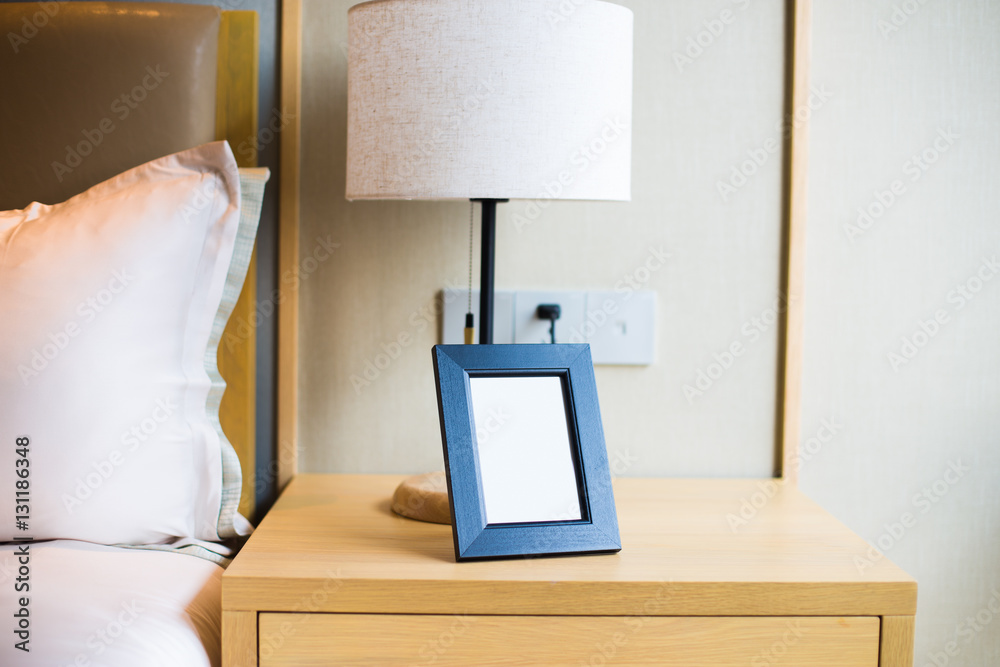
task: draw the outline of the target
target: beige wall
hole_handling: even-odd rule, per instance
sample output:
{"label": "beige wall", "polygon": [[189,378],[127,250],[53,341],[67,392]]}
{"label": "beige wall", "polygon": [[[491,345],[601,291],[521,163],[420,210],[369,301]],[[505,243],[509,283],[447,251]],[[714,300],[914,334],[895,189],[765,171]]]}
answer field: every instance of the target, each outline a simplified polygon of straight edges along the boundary
{"label": "beige wall", "polygon": [[[980,666],[1000,664],[1000,618],[987,609],[1000,582],[1000,275],[988,282],[963,308],[955,288],[976,276],[985,258],[1000,259],[1000,2],[921,2],[852,0],[814,3],[813,81],[826,85],[835,95],[812,124],[806,272],[806,305],[803,437],[812,437],[824,419],[836,419],[839,432],[802,466],[802,488],[919,581],[916,666],[933,665],[930,654],[951,665]],[[948,319],[911,360],[894,368],[889,353],[902,353],[902,337],[912,338],[939,309]],[[902,193],[861,235],[844,227],[857,223],[858,207],[867,207],[896,180]],[[932,160],[935,143],[946,148],[925,171],[906,162],[926,150]],[[993,620],[980,632],[965,620],[983,611],[983,618]],[[892,30],[893,4],[914,13],[897,15],[899,30]],[[951,145],[937,139],[939,128],[958,135]],[[956,463],[969,467],[960,477],[949,469]],[[952,640],[958,655],[944,653]]]}
{"label": "beige wall", "polygon": [[[776,337],[773,325],[752,340],[741,332],[777,298],[780,209],[780,163],[773,154],[747,183],[724,202],[715,185],[753,150],[780,136],[782,93],[782,7],[780,2],[665,2],[647,0],[626,2],[636,12],[633,200],[630,204],[554,202],[531,225],[516,227],[513,217],[527,214],[528,201],[499,207],[497,287],[519,289],[610,289],[647,262],[651,248],[671,253],[670,261],[642,286],[658,294],[657,363],[646,368],[598,367],[597,376],[609,450],[621,473],[651,475],[769,476],[773,467]],[[302,310],[302,469],[316,471],[418,472],[443,467],[430,349],[439,339],[435,297],[444,286],[468,283],[468,203],[345,202],[346,12],[352,1],[304,3],[303,254],[318,237],[331,236],[342,247],[304,283]],[[747,342],[747,352],[706,393],[689,403],[682,389],[736,340]],[[414,340],[370,385],[357,387],[351,380],[403,333]],[[722,32],[702,54],[679,68],[673,58],[712,21]]]}

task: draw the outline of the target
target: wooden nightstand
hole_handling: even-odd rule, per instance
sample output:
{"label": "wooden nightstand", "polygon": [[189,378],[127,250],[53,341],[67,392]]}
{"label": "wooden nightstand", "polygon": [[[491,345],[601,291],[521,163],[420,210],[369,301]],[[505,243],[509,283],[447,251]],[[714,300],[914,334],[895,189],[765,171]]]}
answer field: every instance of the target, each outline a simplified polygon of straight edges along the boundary
{"label": "wooden nightstand", "polygon": [[[770,480],[618,479],[615,488],[623,550],[614,555],[455,563],[450,527],[403,519],[391,513],[388,503],[399,476],[301,475],[295,478],[223,577],[223,663],[225,667],[296,665],[606,665],[758,665],[903,667],[912,665],[913,618],[916,608],[916,582],[886,558],[860,568],[856,558],[872,561],[868,545],[801,493]],[[740,516],[742,504],[747,524],[732,527],[729,515]]]}

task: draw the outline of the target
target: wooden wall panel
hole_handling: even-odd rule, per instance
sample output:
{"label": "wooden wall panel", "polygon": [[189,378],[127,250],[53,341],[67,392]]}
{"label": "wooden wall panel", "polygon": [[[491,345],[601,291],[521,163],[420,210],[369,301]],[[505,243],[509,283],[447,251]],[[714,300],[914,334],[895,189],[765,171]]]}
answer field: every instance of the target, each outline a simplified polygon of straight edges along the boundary
{"label": "wooden wall panel", "polygon": [[[222,337],[218,352],[218,366],[227,386],[220,405],[220,423],[239,457],[243,474],[243,485],[239,510],[243,516],[253,516],[255,499],[256,361],[256,335],[253,319],[257,301],[257,253],[255,249],[243,289]],[[256,136],[258,121],[258,15],[251,11],[224,11],[221,19],[218,58],[218,78],[216,120],[216,138],[228,140],[240,167],[257,167],[257,154],[250,139]]]}
{"label": "wooden wall panel", "polygon": [[278,358],[277,452],[278,488],[282,489],[296,473],[298,466],[299,303],[299,243],[301,111],[302,9],[301,0],[283,0],[282,5],[282,61],[281,105],[288,123],[283,132],[281,146],[281,177],[279,232],[279,285],[283,299],[279,305]]}

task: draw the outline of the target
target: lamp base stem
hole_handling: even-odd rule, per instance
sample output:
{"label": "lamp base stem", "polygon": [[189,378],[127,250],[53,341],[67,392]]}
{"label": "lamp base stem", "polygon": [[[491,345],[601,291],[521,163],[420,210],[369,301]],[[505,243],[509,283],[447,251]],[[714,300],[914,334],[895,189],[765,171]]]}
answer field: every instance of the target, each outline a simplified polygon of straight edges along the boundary
{"label": "lamp base stem", "polygon": [[481,202],[482,206],[481,263],[480,272],[480,297],[479,344],[493,344],[495,255],[496,239],[496,204],[510,201],[506,199],[473,199],[474,202]]}

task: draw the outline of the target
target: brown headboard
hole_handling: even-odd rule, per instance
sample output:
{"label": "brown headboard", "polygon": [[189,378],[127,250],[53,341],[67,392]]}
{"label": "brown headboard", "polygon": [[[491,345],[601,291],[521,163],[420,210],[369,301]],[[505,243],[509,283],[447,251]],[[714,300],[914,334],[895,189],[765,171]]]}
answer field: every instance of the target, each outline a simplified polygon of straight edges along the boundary
{"label": "brown headboard", "polygon": [[21,208],[32,201],[54,204],[122,171],[158,157],[215,140],[215,91],[220,15],[218,8],[186,5],[89,2],[52,4],[47,10],[37,3],[0,4],[0,30],[8,42],[0,52],[0,86],[9,101],[0,106],[0,127],[4,128],[3,154],[0,163],[0,209]]}
{"label": "brown headboard", "polygon": [[[34,3],[0,3],[0,31],[6,42],[0,49],[0,87],[6,98],[0,109],[0,210],[22,208],[33,201],[56,204],[118,173],[159,157],[218,139],[228,139],[241,166],[256,166],[257,154],[252,140],[257,130],[257,14],[251,11],[223,12],[216,7],[184,4],[114,2]],[[223,428],[238,454],[244,474],[240,512],[249,517],[254,511],[255,397],[256,386],[254,317],[256,275],[254,262],[219,350],[219,367],[228,384],[219,413]]]}

